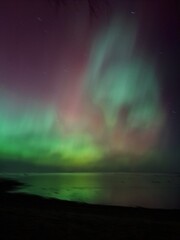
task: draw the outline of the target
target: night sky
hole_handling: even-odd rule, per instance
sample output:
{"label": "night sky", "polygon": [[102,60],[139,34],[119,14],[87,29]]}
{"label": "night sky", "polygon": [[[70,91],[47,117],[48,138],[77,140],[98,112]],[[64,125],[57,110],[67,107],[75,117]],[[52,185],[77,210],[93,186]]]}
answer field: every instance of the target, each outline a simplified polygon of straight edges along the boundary
{"label": "night sky", "polygon": [[39,0],[35,1],[23,0],[7,0],[0,2],[0,125],[0,167],[1,171],[43,170],[106,171],[110,170],[176,172],[180,171],[179,154],[180,118],[179,91],[179,23],[178,18],[179,10],[178,1],[154,0],[131,1],[108,0],[91,1],[92,7],[87,1],[69,0],[63,2]]}

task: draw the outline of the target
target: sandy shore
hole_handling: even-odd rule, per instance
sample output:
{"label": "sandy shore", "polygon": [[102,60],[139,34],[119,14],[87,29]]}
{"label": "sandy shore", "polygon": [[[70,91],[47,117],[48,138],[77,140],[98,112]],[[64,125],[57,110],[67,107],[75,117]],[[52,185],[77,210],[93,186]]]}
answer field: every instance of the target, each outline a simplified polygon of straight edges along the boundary
{"label": "sandy shore", "polygon": [[0,239],[4,240],[5,239],[44,239],[89,239],[116,240],[133,239],[142,240],[140,239],[152,240],[156,239],[161,240],[167,239],[180,240],[180,210],[164,210],[137,208],[133,208],[106,206],[93,205],[77,203],[52,199],[48,199],[32,195],[28,195],[20,193],[9,193],[7,192],[21,186],[21,184],[11,180],[0,179],[0,218],[1,222]]}

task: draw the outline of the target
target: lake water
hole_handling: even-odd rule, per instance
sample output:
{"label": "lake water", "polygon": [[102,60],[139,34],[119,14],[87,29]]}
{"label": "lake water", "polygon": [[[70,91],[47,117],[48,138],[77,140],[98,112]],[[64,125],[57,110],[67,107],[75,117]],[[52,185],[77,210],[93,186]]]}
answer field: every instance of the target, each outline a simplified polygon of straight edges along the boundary
{"label": "lake water", "polygon": [[158,208],[175,209],[180,209],[180,175],[176,174],[173,175],[169,174],[151,174],[117,173],[105,173],[101,174],[97,173],[65,173],[61,174],[22,174],[10,175],[14,178],[27,184],[19,191],[47,197],[52,197],[60,199],[91,203],[102,204],[138,207]]}

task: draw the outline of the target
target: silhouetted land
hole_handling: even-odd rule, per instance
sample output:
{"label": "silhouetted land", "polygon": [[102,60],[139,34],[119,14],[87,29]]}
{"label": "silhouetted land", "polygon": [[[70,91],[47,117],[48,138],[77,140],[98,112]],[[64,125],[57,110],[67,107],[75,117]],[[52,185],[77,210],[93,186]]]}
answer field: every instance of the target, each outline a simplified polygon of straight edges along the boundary
{"label": "silhouetted land", "polygon": [[133,208],[106,206],[93,205],[77,203],[52,199],[48,199],[32,195],[28,195],[20,193],[9,193],[7,192],[23,185],[13,180],[0,179],[0,219],[1,223],[0,232],[0,239],[22,239],[26,240],[31,239],[60,239],[64,240],[69,239],[80,239],[117,240],[131,239],[144,240],[142,239],[150,240],[154,239],[163,240],[165,239],[180,240],[180,210],[164,210],[137,208]]}

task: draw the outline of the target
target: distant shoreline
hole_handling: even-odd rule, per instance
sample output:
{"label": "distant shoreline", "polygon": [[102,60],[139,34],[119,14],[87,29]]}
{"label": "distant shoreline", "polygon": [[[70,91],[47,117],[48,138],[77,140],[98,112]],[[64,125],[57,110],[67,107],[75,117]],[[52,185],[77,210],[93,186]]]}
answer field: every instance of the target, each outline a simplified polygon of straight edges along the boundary
{"label": "distant shoreline", "polygon": [[68,172],[0,172],[0,177],[6,175],[29,175],[34,174],[38,175],[37,174],[41,175],[42,173],[42,175],[49,174],[139,174],[156,175],[179,175],[180,177],[180,172],[87,172],[89,171],[85,172],[79,172],[73,171],[75,172],[68,171],[70,172],[66,171]]}

